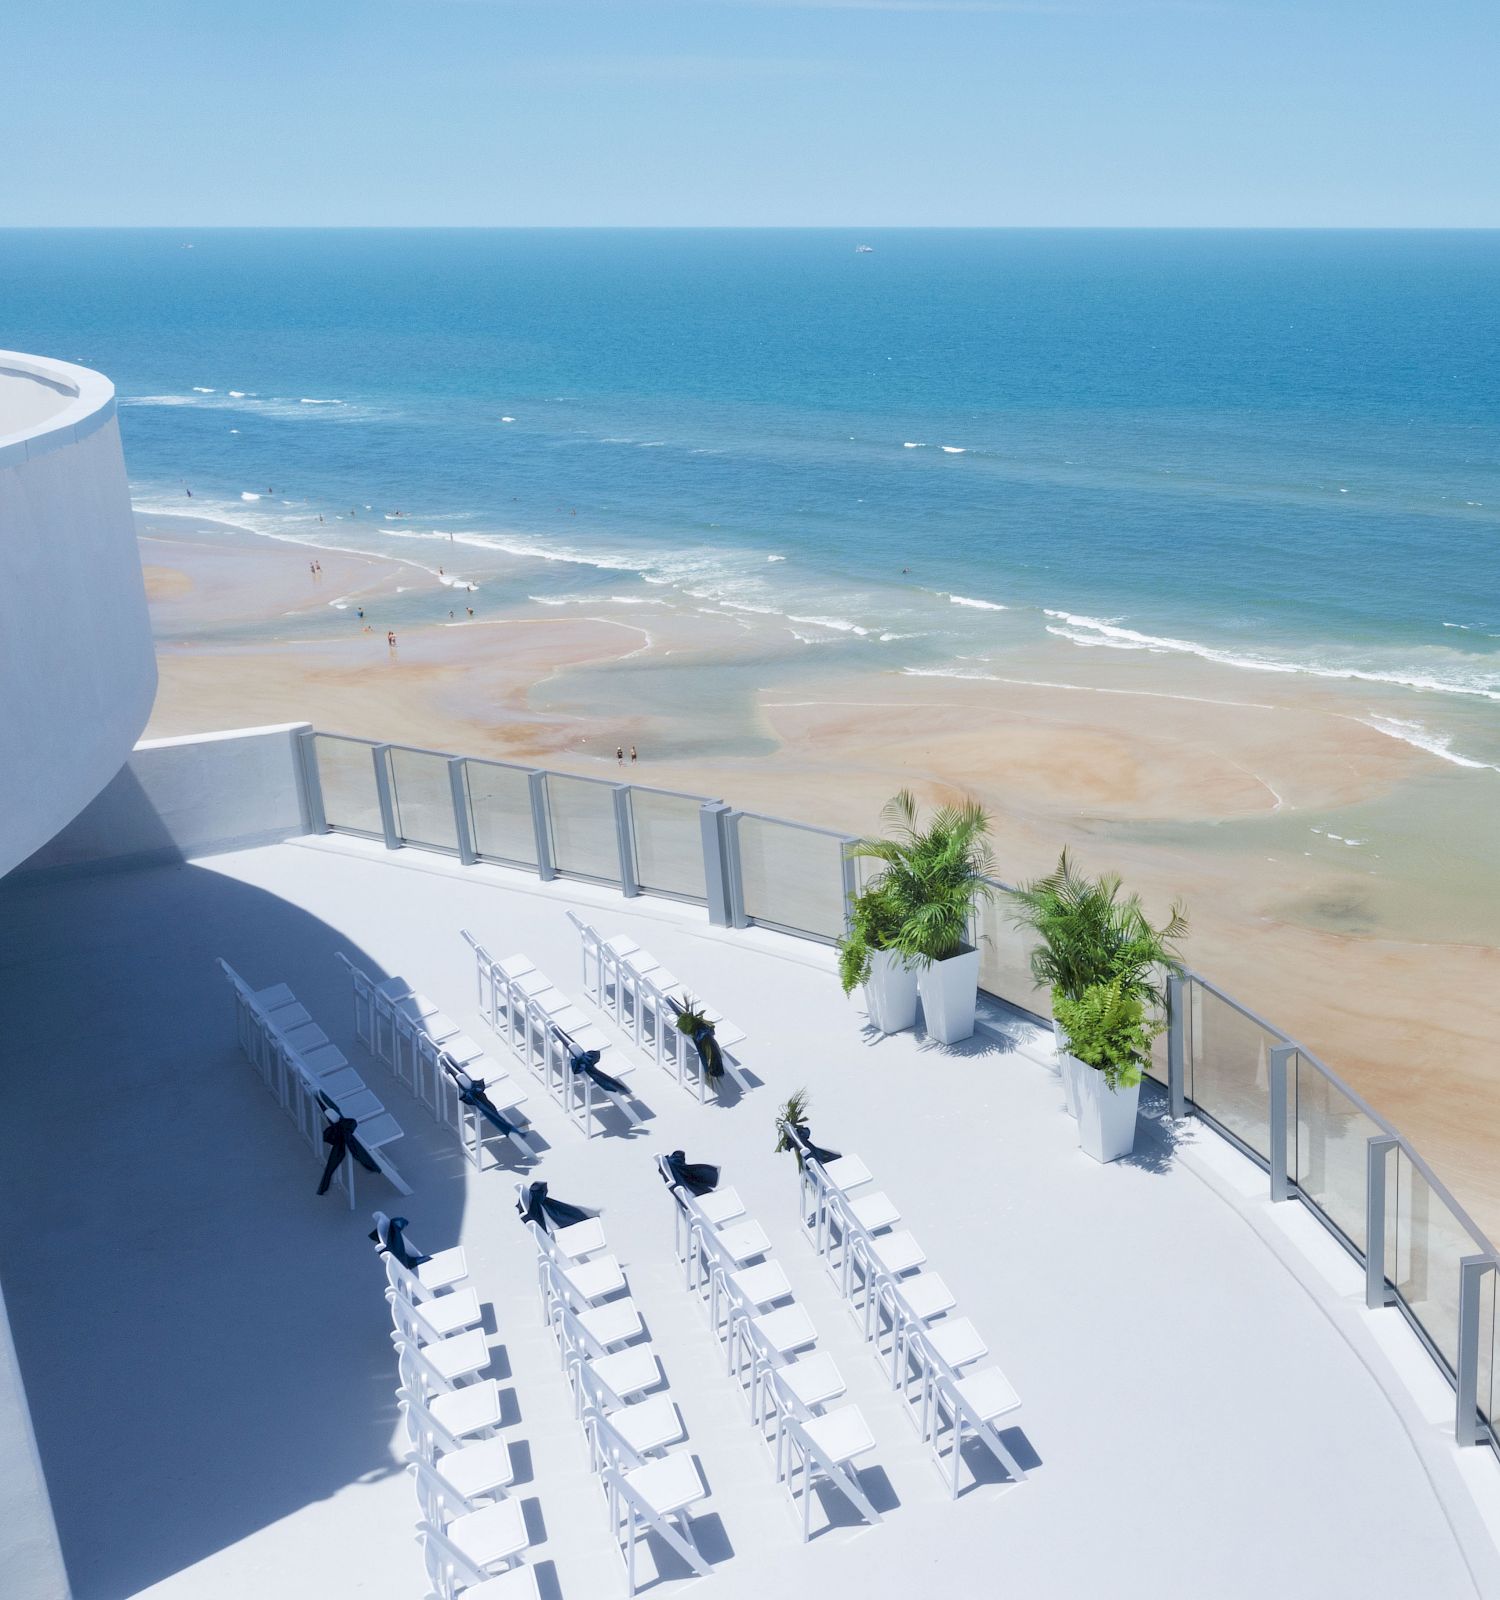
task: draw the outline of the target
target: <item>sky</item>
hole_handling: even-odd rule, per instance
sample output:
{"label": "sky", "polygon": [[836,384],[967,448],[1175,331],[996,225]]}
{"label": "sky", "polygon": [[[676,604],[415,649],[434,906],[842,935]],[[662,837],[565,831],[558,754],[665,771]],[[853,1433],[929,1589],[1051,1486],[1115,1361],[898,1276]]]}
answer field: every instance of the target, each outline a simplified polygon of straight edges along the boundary
{"label": "sky", "polygon": [[681,226],[1500,226],[1500,4],[1492,0],[543,0],[16,0],[0,6],[0,226],[208,225]]}

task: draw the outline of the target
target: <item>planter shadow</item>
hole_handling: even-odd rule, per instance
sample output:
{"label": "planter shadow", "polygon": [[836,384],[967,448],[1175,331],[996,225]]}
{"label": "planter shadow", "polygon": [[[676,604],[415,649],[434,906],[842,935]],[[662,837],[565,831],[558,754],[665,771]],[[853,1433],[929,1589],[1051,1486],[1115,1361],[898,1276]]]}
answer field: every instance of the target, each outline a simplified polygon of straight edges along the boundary
{"label": "planter shadow", "polygon": [[1142,1083],[1137,1119],[1135,1145],[1131,1153],[1120,1158],[1116,1164],[1156,1174],[1164,1174],[1172,1169],[1179,1145],[1190,1139],[1187,1124],[1174,1124],[1169,1115],[1169,1104],[1166,1089],[1148,1077]]}

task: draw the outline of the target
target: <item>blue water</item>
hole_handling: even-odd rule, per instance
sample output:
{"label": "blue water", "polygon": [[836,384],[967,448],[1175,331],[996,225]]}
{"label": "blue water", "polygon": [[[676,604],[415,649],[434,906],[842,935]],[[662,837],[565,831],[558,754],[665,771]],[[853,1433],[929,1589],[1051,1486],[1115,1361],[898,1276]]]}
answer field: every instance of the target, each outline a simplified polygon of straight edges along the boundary
{"label": "blue water", "polygon": [[0,232],[0,343],[96,365],[117,382],[128,462],[140,504],[234,516],[264,530],[439,563],[507,599],[660,598],[788,616],[787,649],[844,648],[856,659],[921,670],[984,660],[1001,616],[948,596],[1011,608],[1003,624],[1084,648],[1208,655],[1252,669],[1361,675],[1352,681],[1414,686],[1423,705],[1500,701],[1500,233],[167,231]]}

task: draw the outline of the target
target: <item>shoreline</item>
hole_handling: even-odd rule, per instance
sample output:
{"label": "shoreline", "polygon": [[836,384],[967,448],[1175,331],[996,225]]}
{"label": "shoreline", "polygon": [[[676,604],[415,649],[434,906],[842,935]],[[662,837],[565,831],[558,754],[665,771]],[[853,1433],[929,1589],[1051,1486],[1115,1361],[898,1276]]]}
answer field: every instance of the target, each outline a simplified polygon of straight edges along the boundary
{"label": "shoreline", "polygon": [[[590,614],[616,608],[608,600],[542,606],[527,598],[523,557],[514,576],[481,582],[475,620],[442,618],[444,586],[430,569],[386,553],[307,554],[309,545],[195,517],[141,516],[143,558],[154,573],[161,682],[151,736],[266,721],[307,720],[326,730],[609,777],[617,744],[643,751],[629,781],[727,799],[737,806],[854,832],[875,828],[880,803],[904,783],[927,802],[971,791],[992,810],[999,873],[1015,882],[1049,869],[1066,842],[1090,870],[1117,869],[1157,913],[1180,893],[1192,919],[1188,961],[1312,1049],[1408,1134],[1483,1225],[1500,1234],[1500,1185],[1472,1132],[1500,1114],[1500,1069],[1484,1058],[1500,1033],[1500,920],[1487,859],[1432,848],[1433,820],[1451,818],[1448,846],[1497,774],[1469,771],[1367,722],[1347,685],[1270,674],[1248,694],[1231,667],[1186,658],[1015,642],[982,675],[892,670],[841,661],[836,646],[789,657],[778,619],[656,603],[640,619]],[[364,594],[373,632],[365,635],[335,602]],[[397,629],[398,650],[385,648],[385,618]],[[324,580],[309,580],[308,560],[322,560]]]}

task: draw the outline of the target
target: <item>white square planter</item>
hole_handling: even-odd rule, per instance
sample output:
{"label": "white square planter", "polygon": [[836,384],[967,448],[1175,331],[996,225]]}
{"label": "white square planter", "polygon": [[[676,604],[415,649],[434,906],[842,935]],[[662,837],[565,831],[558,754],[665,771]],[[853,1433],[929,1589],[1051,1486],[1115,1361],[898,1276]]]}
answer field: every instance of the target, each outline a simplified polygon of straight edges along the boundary
{"label": "white square planter", "polygon": [[863,987],[869,1020],[881,1033],[890,1034],[914,1027],[918,995],[919,975],[916,968],[903,965],[900,957],[890,951],[877,951],[872,956],[870,978]]}
{"label": "white square planter", "polygon": [[1067,1113],[1076,1119],[1079,1115],[1080,1095],[1079,1083],[1081,1075],[1094,1071],[1068,1052],[1066,1039],[1061,1033],[1060,1025],[1056,1024],[1058,1042],[1058,1057]]}
{"label": "white square planter", "polygon": [[946,1045],[972,1037],[976,1010],[979,952],[971,948],[943,961],[932,963],[920,970],[919,987],[926,1033]]}
{"label": "white square planter", "polygon": [[1134,1144],[1140,1086],[1139,1081],[1129,1088],[1109,1089],[1102,1072],[1080,1062],[1075,1062],[1077,1069],[1079,1145],[1084,1151],[1102,1163],[1111,1162],[1131,1153]]}

